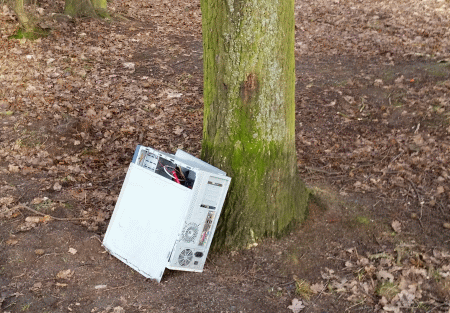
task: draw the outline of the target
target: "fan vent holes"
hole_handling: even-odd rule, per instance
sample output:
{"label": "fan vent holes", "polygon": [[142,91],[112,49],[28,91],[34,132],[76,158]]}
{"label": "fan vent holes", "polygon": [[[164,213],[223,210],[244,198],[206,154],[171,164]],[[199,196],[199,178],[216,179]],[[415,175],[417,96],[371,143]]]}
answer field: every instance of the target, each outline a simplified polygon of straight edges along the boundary
{"label": "fan vent holes", "polygon": [[191,223],[186,226],[183,231],[183,237],[182,239],[186,242],[193,242],[197,236],[198,232],[198,225],[193,223]]}
{"label": "fan vent holes", "polygon": [[185,266],[189,265],[193,258],[193,251],[190,249],[185,249],[179,254],[178,258],[178,262],[181,266]]}

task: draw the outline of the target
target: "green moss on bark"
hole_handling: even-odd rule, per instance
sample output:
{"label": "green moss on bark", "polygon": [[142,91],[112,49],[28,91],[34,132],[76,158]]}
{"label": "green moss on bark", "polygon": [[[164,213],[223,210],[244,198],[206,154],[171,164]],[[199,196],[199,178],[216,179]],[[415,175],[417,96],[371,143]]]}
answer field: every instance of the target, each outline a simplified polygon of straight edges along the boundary
{"label": "green moss on bark", "polygon": [[87,16],[92,17],[97,17],[97,14],[90,0],[65,0],[65,4],[64,13],[70,16],[75,17]]}
{"label": "green moss on bark", "polygon": [[245,246],[262,237],[280,235],[305,216],[308,194],[303,184],[299,179],[296,167],[295,136],[295,71],[294,48],[294,1],[254,0],[202,0],[204,51],[204,125],[202,158],[226,171],[233,178],[229,194],[215,236],[214,247]]}

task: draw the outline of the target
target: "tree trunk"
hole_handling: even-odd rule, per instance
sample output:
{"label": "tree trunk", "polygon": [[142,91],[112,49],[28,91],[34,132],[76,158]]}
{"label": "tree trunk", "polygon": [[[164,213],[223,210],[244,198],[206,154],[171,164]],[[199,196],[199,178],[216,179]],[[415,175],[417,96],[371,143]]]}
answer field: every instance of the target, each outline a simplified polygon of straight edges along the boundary
{"label": "tree trunk", "polygon": [[65,0],[65,4],[64,13],[70,16],[75,17],[87,16],[92,17],[96,17],[97,15],[93,6],[90,0]]}
{"label": "tree trunk", "polygon": [[295,70],[294,47],[294,0],[202,0],[204,60],[204,126],[201,158],[226,171],[232,179],[229,194],[214,237],[214,248],[246,246],[265,236],[279,236],[305,217],[308,193],[297,172],[295,141]]}
{"label": "tree trunk", "polygon": [[15,3],[14,10],[22,27],[25,32],[29,32],[33,31],[33,25],[25,12],[24,8],[24,4],[23,0],[15,0]]}
{"label": "tree trunk", "polygon": [[107,9],[107,0],[92,0],[92,4],[98,16],[105,18],[110,17],[108,12]]}
{"label": "tree trunk", "polygon": [[95,9],[99,9],[106,10],[107,8],[107,1],[105,0],[92,0],[92,5],[93,5]]}

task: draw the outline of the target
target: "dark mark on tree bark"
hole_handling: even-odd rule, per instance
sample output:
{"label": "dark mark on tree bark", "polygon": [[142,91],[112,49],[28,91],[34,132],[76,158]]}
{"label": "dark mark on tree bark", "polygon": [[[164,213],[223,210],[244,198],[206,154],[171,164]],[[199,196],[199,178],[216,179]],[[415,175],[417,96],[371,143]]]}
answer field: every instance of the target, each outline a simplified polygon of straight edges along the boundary
{"label": "dark mark on tree bark", "polygon": [[255,73],[251,73],[249,74],[248,74],[246,79],[241,86],[240,93],[241,98],[245,106],[246,103],[247,104],[254,99],[258,91],[258,87],[259,87],[257,75]]}

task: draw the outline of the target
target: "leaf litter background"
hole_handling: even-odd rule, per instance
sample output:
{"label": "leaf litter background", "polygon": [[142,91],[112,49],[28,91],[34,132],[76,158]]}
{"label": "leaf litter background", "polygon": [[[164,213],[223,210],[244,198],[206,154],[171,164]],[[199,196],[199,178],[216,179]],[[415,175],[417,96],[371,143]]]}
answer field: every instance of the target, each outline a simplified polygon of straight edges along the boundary
{"label": "leaf litter background", "polygon": [[446,1],[320,1],[296,2],[297,116],[297,144],[300,174],[320,199],[311,205],[309,220],[289,236],[278,241],[266,240],[248,250],[212,253],[203,274],[167,272],[161,285],[147,280],[104,252],[100,244],[136,144],[142,144],[173,153],[178,148],[199,156],[202,121],[202,57],[200,4],[196,1],[113,1],[108,4],[117,17],[111,21],[84,19],[72,20],[61,14],[63,2],[41,3],[41,7],[29,7],[40,19],[40,26],[53,29],[50,36],[33,42],[7,39],[18,26],[13,12],[4,4],[1,15],[0,96],[0,310],[7,312],[345,312],[450,312],[450,189],[449,185],[450,115],[450,3]]}

